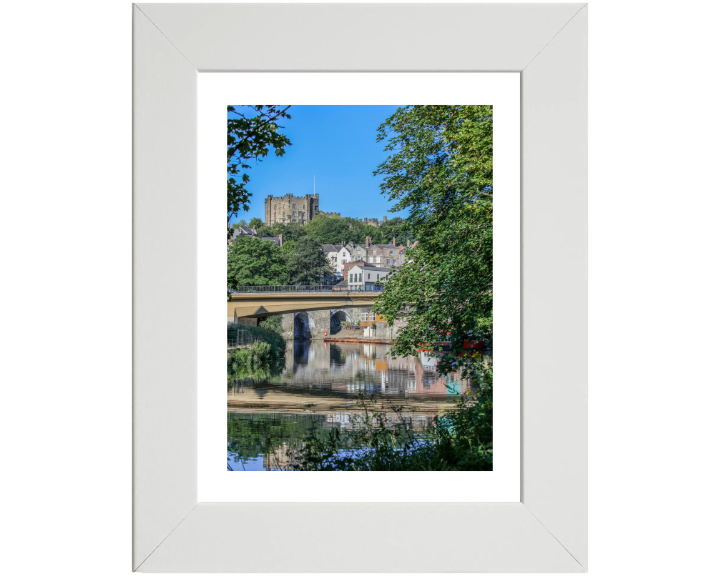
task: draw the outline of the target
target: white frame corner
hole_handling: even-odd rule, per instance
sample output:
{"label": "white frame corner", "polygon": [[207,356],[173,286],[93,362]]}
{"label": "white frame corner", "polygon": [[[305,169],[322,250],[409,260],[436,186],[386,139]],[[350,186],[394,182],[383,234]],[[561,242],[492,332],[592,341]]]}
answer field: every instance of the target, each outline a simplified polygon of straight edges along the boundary
{"label": "white frame corner", "polygon": [[[162,572],[584,572],[587,565],[587,4],[138,4],[133,11],[133,571]],[[197,348],[196,87],[199,72],[342,72],[414,71],[425,72],[520,72],[522,95],[522,488],[520,504],[214,504],[197,502],[196,352]],[[393,545],[356,552],[356,542],[380,526],[393,526]],[[264,28],[241,24],[271,19],[281,43],[262,44]],[[416,530],[422,522],[453,527],[453,538],[439,538],[430,530]],[[296,528],[277,554],[277,538],[267,538],[278,525]],[[322,554],[306,554],[317,541],[323,541]],[[438,42],[426,43],[424,32],[431,32]]]}

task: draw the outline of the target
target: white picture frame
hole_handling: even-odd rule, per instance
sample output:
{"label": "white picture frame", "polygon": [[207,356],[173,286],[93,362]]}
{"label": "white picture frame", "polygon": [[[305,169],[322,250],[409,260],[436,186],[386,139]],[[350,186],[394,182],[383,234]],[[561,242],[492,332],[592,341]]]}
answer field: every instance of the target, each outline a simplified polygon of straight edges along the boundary
{"label": "white picture frame", "polygon": [[[580,572],[587,571],[587,4],[355,4],[138,4],[133,11],[133,570],[148,572]],[[415,72],[521,72],[522,126],[521,306],[522,410],[521,502],[504,504],[276,504],[216,504],[197,502],[197,361],[196,86],[198,74],[236,71]],[[357,544],[380,532],[389,536],[358,551]],[[261,22],[272,22],[272,42],[267,42],[267,28]]]}

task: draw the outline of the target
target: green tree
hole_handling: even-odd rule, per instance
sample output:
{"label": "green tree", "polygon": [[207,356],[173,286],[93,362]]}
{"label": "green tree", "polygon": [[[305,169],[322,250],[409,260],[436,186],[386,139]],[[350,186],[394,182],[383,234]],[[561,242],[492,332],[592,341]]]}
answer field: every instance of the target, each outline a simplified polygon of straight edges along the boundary
{"label": "green tree", "polygon": [[227,258],[227,282],[229,287],[234,288],[241,286],[279,285],[286,285],[289,280],[286,267],[286,256],[274,242],[265,241],[249,236],[244,236],[236,239],[228,251]]}
{"label": "green tree", "polygon": [[[287,111],[291,106],[282,107],[275,104],[237,107],[228,105],[227,135],[227,221],[238,214],[239,209],[249,210],[249,199],[251,194],[246,187],[250,179],[247,170],[251,168],[250,160],[261,161],[273,148],[277,157],[284,155],[285,147],[291,145],[290,139],[279,131],[278,119],[291,118]],[[229,230],[228,237],[232,234]]]}
{"label": "green tree", "polygon": [[255,218],[251,219],[248,225],[250,228],[255,227],[259,228],[263,226],[265,226],[264,225],[263,221],[259,218],[255,217]]}
{"label": "green tree", "polygon": [[289,255],[289,254],[294,252],[295,250],[295,241],[290,240],[290,241],[283,242],[283,244],[281,248],[281,251]]}
{"label": "green tree", "polygon": [[321,215],[316,217],[304,226],[307,234],[321,244],[339,244],[343,241],[356,241],[352,234],[349,220],[344,218],[329,217]]}
{"label": "green tree", "polygon": [[310,237],[304,237],[295,241],[294,250],[288,255],[287,264],[287,271],[292,283],[297,284],[313,284],[321,282],[332,273],[327,257],[320,243],[316,240]]}
{"label": "green tree", "polygon": [[382,223],[376,228],[374,233],[368,235],[373,237],[373,242],[380,244],[383,243],[390,243],[394,237],[397,244],[407,246],[414,242],[417,238],[413,233],[408,223],[403,218],[397,217]]}
{"label": "green tree", "polygon": [[471,374],[473,360],[461,355],[464,340],[492,337],[493,228],[492,221],[493,112],[491,106],[411,106],[400,108],[378,128],[378,141],[385,140],[389,157],[374,173],[385,177],[380,187],[383,193],[397,202],[392,210],[410,209],[406,224],[419,239],[419,246],[408,251],[404,266],[390,275],[374,309],[385,316],[390,324],[402,319],[409,323],[399,331],[393,349],[395,354],[405,355],[416,353],[418,344],[450,340],[453,353],[443,356],[439,366],[441,372],[449,371],[453,362]]}

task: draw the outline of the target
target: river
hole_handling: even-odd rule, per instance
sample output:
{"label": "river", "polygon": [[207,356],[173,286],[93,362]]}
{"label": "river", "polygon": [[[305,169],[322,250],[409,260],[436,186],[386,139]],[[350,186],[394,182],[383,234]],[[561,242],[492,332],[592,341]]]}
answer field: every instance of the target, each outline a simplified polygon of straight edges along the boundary
{"label": "river", "polygon": [[228,471],[262,471],[286,469],[303,445],[303,440],[313,427],[330,428],[350,428],[358,425],[358,418],[364,413],[356,398],[361,392],[376,399],[376,409],[386,413],[390,423],[401,418],[418,430],[429,424],[435,416],[453,407],[459,395],[468,389],[468,383],[460,380],[456,373],[440,377],[436,372],[436,360],[425,354],[406,358],[391,358],[389,345],[349,343],[332,343],[315,340],[287,341],[285,366],[273,374],[260,374],[229,382],[227,394],[228,439]]}

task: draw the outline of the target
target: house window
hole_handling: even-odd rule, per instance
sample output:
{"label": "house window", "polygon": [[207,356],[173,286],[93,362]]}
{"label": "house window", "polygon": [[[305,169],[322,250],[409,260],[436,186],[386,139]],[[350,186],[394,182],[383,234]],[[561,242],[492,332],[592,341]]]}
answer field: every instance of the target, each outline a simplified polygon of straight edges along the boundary
{"label": "house window", "polygon": [[390,250],[389,253],[389,255],[393,255],[393,250]]}
{"label": "house window", "polygon": [[377,252],[377,250],[373,250],[373,254],[376,254]]}
{"label": "house window", "polygon": [[388,264],[390,264],[390,259],[386,259],[386,264],[390,265]]}
{"label": "house window", "polygon": [[396,259],[393,259],[393,265],[396,265]]}
{"label": "house window", "polygon": [[292,206],[294,210],[296,207],[296,205],[294,204]]}
{"label": "house window", "polygon": [[368,319],[368,313],[366,312],[362,312],[361,315],[361,321],[367,321]]}

